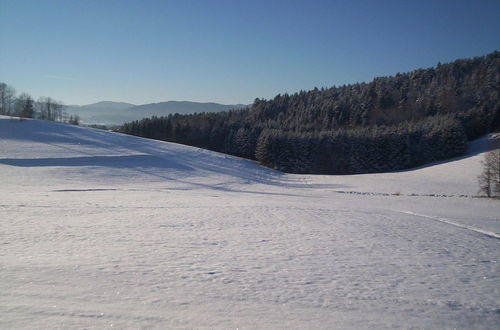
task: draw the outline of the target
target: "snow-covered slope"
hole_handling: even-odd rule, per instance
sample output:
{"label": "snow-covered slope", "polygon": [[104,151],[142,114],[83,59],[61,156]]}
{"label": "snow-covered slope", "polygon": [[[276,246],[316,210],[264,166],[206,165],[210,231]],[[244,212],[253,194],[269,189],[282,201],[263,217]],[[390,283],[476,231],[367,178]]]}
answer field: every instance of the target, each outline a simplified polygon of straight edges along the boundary
{"label": "snow-covered slope", "polygon": [[286,175],[260,166],[250,161],[190,147],[57,123],[30,120],[20,121],[1,117],[0,125],[0,328],[288,328],[357,328],[495,328],[500,321],[499,248],[499,201],[469,197],[477,193],[476,179],[487,140],[481,140],[472,145],[471,156],[406,172],[349,176]]}
{"label": "snow-covered slope", "polygon": [[[281,173],[260,167],[254,163],[242,159],[187,146],[145,139],[100,130],[69,125],[61,123],[32,120],[25,121],[11,120],[4,117],[0,122],[0,149],[3,155],[0,164],[10,165],[16,168],[25,168],[26,176],[31,173],[46,172],[48,176],[37,178],[41,180],[48,179],[48,184],[61,181],[65,184],[75,182],[86,184],[115,184],[137,182],[141,183],[150,182],[171,186],[195,186],[209,182],[216,186],[236,182],[245,182],[249,181],[266,182],[282,175]],[[14,185],[18,185],[18,178],[10,177]]]}
{"label": "snow-covered slope", "polygon": [[469,145],[468,152],[466,156],[435,163],[418,168],[394,173],[369,174],[345,176],[311,176],[310,181],[313,185],[326,181],[333,181],[339,184],[345,185],[345,190],[350,191],[391,194],[416,195],[443,195],[448,196],[467,195],[472,196],[479,195],[478,176],[482,171],[482,161],[484,157],[484,153],[494,148],[500,148],[500,138],[485,137],[474,141]]}

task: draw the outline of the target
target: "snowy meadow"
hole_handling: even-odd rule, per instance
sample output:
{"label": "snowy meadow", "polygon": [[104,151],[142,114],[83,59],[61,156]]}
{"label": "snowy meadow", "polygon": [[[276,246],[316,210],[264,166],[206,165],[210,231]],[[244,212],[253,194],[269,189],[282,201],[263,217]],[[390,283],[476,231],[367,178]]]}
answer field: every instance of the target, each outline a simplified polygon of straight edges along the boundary
{"label": "snowy meadow", "polygon": [[500,322],[500,288],[499,276],[500,201],[474,197],[478,192],[477,177],[481,171],[481,161],[491,142],[486,138],[472,142],[468,156],[403,172],[344,176],[290,175],[259,166],[252,161],[195,148],[60,123],[0,117],[0,328],[102,328],[317,329],[430,328],[494,329]]}

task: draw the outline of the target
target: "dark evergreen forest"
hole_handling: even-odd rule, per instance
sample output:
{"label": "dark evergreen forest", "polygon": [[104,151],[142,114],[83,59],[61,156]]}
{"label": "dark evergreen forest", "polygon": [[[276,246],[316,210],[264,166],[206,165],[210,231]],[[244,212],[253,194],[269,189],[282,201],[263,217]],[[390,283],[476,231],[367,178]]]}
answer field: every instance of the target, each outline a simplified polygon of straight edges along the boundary
{"label": "dark evergreen forest", "polygon": [[500,129],[500,51],[485,56],[460,60],[393,76],[375,78],[371,83],[361,83],[304,91],[290,95],[278,95],[272,100],[258,99],[247,109],[216,113],[206,113],[149,118],[125,124],[120,130],[124,133],[199,147],[257,160],[264,165],[290,173],[347,174],[391,171],[404,169],[460,155],[465,152],[467,141]]}

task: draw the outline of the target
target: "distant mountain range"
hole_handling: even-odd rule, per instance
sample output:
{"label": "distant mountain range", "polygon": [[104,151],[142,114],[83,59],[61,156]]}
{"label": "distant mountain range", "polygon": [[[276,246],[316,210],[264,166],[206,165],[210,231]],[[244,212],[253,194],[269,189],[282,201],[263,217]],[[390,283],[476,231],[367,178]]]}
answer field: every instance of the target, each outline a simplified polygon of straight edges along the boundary
{"label": "distant mountain range", "polygon": [[217,112],[243,108],[247,106],[243,104],[229,105],[214,103],[205,103],[185,101],[171,101],[138,105],[122,102],[103,101],[86,105],[72,105],[66,106],[65,111],[70,115],[78,115],[81,119],[82,123],[90,125],[95,124],[111,126],[112,125],[120,125],[124,123],[154,116],[164,116],[177,113],[182,114],[189,114],[207,112]]}

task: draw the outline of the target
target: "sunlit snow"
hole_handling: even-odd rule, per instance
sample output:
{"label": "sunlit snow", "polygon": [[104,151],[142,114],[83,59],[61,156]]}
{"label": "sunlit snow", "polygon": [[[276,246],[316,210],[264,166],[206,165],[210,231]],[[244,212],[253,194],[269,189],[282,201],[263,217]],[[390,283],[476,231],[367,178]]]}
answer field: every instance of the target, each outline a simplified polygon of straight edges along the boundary
{"label": "sunlit snow", "polygon": [[195,148],[58,123],[0,117],[0,328],[169,328],[272,329],[475,328],[494,329],[500,324],[499,240],[500,226],[500,201],[475,197],[483,152],[489,148],[487,138],[472,143],[469,156],[417,169],[395,173],[346,176],[289,175],[259,166],[254,162]]}

